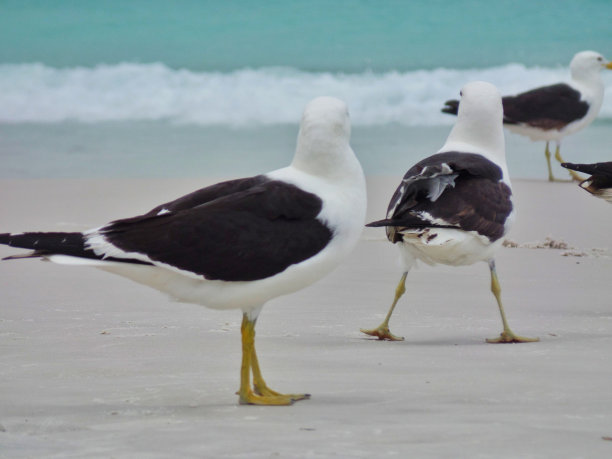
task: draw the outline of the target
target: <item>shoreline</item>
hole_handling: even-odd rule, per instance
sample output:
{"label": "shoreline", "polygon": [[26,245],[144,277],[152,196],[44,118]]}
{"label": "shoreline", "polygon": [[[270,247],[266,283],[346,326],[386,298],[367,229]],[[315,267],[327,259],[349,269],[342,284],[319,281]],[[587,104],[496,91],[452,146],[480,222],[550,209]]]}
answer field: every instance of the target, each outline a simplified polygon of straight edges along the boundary
{"label": "shoreline", "polygon": [[[1,179],[57,178],[82,178],[101,179],[117,177],[128,178],[176,179],[220,176],[243,177],[273,170],[291,161],[298,129],[297,125],[254,126],[250,127],[204,126],[163,122],[111,122],[89,123],[66,122],[53,124],[27,123],[13,125],[0,123],[0,150],[3,160],[0,175]],[[397,176],[397,180],[417,161],[438,151],[450,131],[454,118],[448,115],[448,125],[424,126],[406,126],[395,124],[376,126],[356,126],[352,128],[351,144],[367,176]],[[610,161],[609,140],[612,136],[612,123],[597,120],[582,131],[563,139],[561,153],[566,160],[575,163]],[[512,179],[547,179],[547,169],[544,154],[545,142],[535,142],[505,130],[507,164]],[[566,179],[569,174],[553,160],[556,178]]]}

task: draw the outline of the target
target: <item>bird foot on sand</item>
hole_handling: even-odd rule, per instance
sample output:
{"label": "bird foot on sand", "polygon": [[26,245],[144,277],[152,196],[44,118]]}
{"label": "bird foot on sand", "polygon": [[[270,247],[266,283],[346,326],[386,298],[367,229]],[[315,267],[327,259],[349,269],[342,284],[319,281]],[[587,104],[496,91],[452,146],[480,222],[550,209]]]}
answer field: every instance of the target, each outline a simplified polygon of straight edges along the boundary
{"label": "bird foot on sand", "polygon": [[242,405],[248,404],[257,405],[282,406],[292,405],[296,401],[308,399],[310,398],[310,394],[283,394],[273,391],[269,391],[269,393],[264,394],[260,394],[253,391],[248,391],[243,394],[239,393],[239,403]]}
{"label": "bird foot on sand", "polygon": [[371,336],[377,337],[380,340],[399,341],[403,341],[405,337],[399,337],[391,333],[388,327],[389,326],[381,325],[374,329],[360,329],[361,332]]}
{"label": "bird foot on sand", "polygon": [[534,342],[538,342],[540,338],[532,338],[524,337],[514,334],[512,331],[508,330],[502,332],[498,338],[486,339],[486,343],[517,343]]}
{"label": "bird foot on sand", "polygon": [[257,395],[266,396],[272,396],[287,397],[295,401],[303,400],[305,399],[309,399],[311,395],[309,394],[283,394],[275,391],[271,389],[266,385],[262,385],[255,383],[254,386],[254,391]]}

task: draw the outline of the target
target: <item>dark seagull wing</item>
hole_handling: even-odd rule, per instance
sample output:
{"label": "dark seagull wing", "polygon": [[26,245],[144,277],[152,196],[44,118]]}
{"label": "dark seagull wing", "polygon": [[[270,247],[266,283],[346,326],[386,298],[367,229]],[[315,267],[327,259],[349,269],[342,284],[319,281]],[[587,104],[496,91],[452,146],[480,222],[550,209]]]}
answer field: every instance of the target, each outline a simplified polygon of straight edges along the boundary
{"label": "dark seagull wing", "polygon": [[[588,111],[589,107],[588,103],[582,100],[580,92],[565,83],[561,83],[534,89],[514,96],[506,96],[502,98],[504,117],[503,124],[526,124],[533,127],[546,130],[561,129],[570,123],[584,117]],[[441,111],[448,114],[457,115],[459,100],[447,100]]]}
{"label": "dark seagull wing", "polygon": [[502,98],[505,124],[526,124],[530,126],[547,130],[554,129],[560,129],[572,122],[584,117],[588,111],[589,104],[581,99],[581,93],[567,84],[561,83],[538,88],[513,96],[507,96]]}
{"label": "dark seagull wing", "polygon": [[[81,258],[98,259],[103,258],[107,261],[113,261],[142,264],[146,262],[128,258],[115,258],[111,256],[104,256],[98,255],[88,247],[86,236],[82,233],[48,232],[31,232],[14,234],[0,234],[0,244],[5,244],[14,247],[34,250],[29,254],[8,256],[7,259],[15,258],[36,257],[62,254]],[[158,206],[145,214],[121,220],[123,223],[130,222],[134,223],[153,218],[158,215],[193,208],[250,188],[270,180],[261,174],[259,176],[237,179],[218,183],[201,189],[181,197],[175,200]]]}
{"label": "dark seagull wing", "polygon": [[455,152],[445,152],[428,157],[415,165],[407,172],[390,202],[386,219],[368,224],[367,226],[386,226],[389,239],[393,242],[401,241],[401,229],[433,228],[455,228],[467,231],[475,231],[493,241],[503,237],[505,221],[512,210],[511,189],[502,181],[502,171],[499,166],[478,154]]}
{"label": "dark seagull wing", "polygon": [[[173,212],[188,209],[211,202],[217,199],[250,189],[269,180],[263,175],[256,176],[225,181],[203,188],[183,196],[175,200],[157,206],[150,211],[143,215],[147,217],[158,215],[160,213]],[[134,217],[138,219],[143,216]]]}
{"label": "dark seagull wing", "polygon": [[[211,280],[238,281],[251,281],[270,277],[283,271],[288,267],[314,256],[328,244],[332,237],[332,231],[316,218],[323,204],[320,198],[297,187],[283,182],[266,179],[252,187],[194,206],[173,206],[173,211],[116,221],[97,231],[111,245],[130,255],[136,253],[155,263],[165,264]],[[96,245],[95,250],[103,249],[104,245]]]}

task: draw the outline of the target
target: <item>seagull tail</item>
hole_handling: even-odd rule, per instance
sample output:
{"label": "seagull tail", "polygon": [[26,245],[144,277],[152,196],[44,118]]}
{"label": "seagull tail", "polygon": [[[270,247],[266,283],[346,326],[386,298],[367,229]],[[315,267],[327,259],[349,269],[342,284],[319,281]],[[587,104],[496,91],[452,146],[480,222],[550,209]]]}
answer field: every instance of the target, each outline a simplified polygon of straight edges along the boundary
{"label": "seagull tail", "polygon": [[385,219],[377,221],[376,221],[369,223],[364,226],[368,227],[374,227],[393,226],[396,224],[393,220],[389,219]]}
{"label": "seagull tail", "polygon": [[31,232],[18,234],[4,233],[0,234],[0,244],[18,248],[31,249],[33,252],[5,257],[4,259],[14,259],[23,258],[42,257],[59,254],[73,256],[83,258],[100,258],[92,250],[85,247],[85,239],[82,233],[74,232],[70,233],[66,232]]}
{"label": "seagull tail", "polygon": [[445,102],[445,106],[440,110],[444,113],[445,113],[453,115],[457,115],[458,111],[459,101],[457,100],[449,100]]}
{"label": "seagull tail", "polygon": [[601,171],[597,164],[585,164],[565,163],[561,163],[561,166],[565,168],[579,172],[582,172],[588,174],[594,174]]}

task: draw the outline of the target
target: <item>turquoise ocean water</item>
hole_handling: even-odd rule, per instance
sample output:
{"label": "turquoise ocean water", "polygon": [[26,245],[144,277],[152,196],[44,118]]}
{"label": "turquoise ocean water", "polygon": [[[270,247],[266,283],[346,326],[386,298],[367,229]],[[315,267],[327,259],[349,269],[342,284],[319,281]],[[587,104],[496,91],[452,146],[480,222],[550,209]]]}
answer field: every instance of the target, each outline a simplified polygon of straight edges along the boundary
{"label": "turquoise ocean water", "polygon": [[[364,0],[254,1],[67,0],[43,1],[0,0],[0,177],[84,177],[238,175],[262,172],[289,162],[301,111],[308,100],[318,95],[333,95],[346,100],[352,113],[353,146],[369,174],[396,174],[440,147],[454,118],[439,111],[444,100],[456,97],[461,86],[469,80],[484,79],[497,85],[504,94],[568,79],[567,65],[575,52],[592,48],[612,58],[612,2],[604,0],[545,1],[368,1]],[[564,141],[563,150],[569,160],[612,160],[612,72],[604,76],[608,94],[598,120],[590,128]],[[543,145],[507,133],[508,161],[512,175],[523,177],[544,177]]]}

